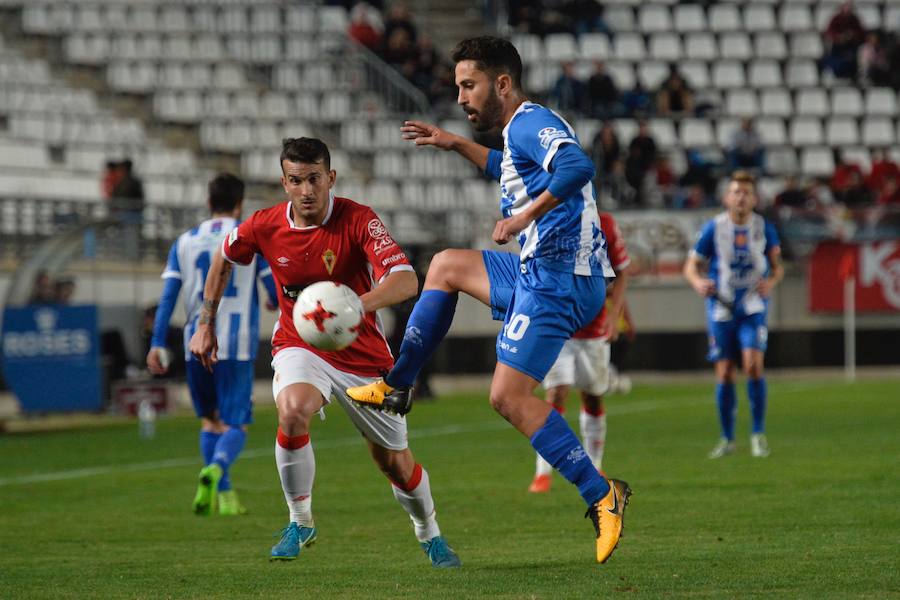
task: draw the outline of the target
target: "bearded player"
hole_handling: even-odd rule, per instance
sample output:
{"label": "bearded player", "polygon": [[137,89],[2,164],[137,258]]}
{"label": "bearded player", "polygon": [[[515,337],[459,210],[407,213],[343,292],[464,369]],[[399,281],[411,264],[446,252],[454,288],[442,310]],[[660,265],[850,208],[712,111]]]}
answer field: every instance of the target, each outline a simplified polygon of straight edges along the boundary
{"label": "bearded player", "polygon": [[[419,282],[407,258],[372,209],[331,193],[337,176],[331,168],[328,147],[316,138],[285,139],[281,156],[282,184],[289,200],[257,212],[231,232],[213,261],[204,292],[204,307],[189,349],[210,369],[217,362],[216,312],[233,264],[247,264],[258,252],[270,263],[277,286],[281,314],[273,335],[273,390],[279,421],[275,447],[276,463],[291,519],[271,553],[271,560],[292,560],[317,539],[312,510],[312,489],[316,466],[309,432],[312,417],[331,403],[332,394],[364,437],[374,461],[391,482],[393,494],[411,518],[417,539],[435,567],[459,567],[460,560],[443,538],[436,520],[428,474],[416,461],[408,447],[406,422],[403,416],[373,411],[348,401],[344,389],[372,382],[394,363],[375,311],[415,296]],[[340,352],[321,351],[305,343],[297,333],[292,318],[295,300],[304,287],[325,279],[347,285],[359,295],[366,313],[355,342]]]}
{"label": "bearded player", "polygon": [[[601,472],[607,430],[603,396],[610,388],[610,344],[618,336],[617,323],[624,312],[626,287],[628,282],[627,268],[630,262],[625,243],[617,224],[610,213],[600,212],[600,222],[607,241],[609,259],[616,273],[616,279],[608,289],[607,304],[593,321],[575,333],[564,345],[557,359],[543,380],[547,400],[558,413],[564,414],[566,401],[572,386],[580,390],[582,403],[579,420],[583,446],[595,468]],[[553,466],[537,453],[535,474],[528,491],[535,493],[547,492],[551,489]]]}

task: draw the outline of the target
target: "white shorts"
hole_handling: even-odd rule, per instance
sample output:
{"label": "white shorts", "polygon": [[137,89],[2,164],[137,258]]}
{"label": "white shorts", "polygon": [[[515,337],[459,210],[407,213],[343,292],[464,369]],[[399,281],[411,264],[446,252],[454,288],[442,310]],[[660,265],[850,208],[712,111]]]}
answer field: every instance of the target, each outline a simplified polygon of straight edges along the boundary
{"label": "white shorts", "polygon": [[305,349],[294,347],[288,347],[277,352],[272,361],[273,375],[273,396],[277,401],[278,395],[286,386],[298,383],[307,383],[317,388],[324,398],[326,405],[330,404],[333,396],[338,400],[356,427],[366,439],[379,446],[392,450],[403,450],[408,447],[407,428],[405,417],[381,411],[354,403],[346,394],[346,388],[364,385],[373,382],[374,378],[357,375],[338,370],[316,355]]}
{"label": "white shorts", "polygon": [[602,395],[608,391],[610,379],[610,346],[607,340],[598,338],[572,338],[566,341],[557,359],[543,380],[543,386],[545,390],[564,385],[577,388],[593,395]]}

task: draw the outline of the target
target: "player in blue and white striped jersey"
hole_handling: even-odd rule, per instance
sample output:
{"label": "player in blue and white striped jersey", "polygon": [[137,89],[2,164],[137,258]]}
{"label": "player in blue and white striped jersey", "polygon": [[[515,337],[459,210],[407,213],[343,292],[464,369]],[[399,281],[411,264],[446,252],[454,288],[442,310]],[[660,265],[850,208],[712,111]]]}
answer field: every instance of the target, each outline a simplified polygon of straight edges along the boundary
{"label": "player in blue and white striped jersey", "polygon": [[747,172],[737,171],[731,177],[724,199],[726,210],[706,223],[684,267],[684,275],[697,293],[706,299],[707,320],[709,337],[709,360],[715,364],[716,394],[722,437],[709,454],[709,458],[720,458],[734,453],[736,395],[735,388],[735,371],[739,362],[748,377],[747,391],[752,417],[751,454],[756,457],[768,457],[769,447],[765,432],[765,418],[767,402],[767,387],[764,375],[764,356],[768,339],[767,316],[770,293],[783,276],[779,238],[773,225],[754,211],[757,201],[755,181]]}
{"label": "player in blue and white striped jersey", "polygon": [[204,463],[193,508],[197,515],[210,515],[218,505],[219,514],[230,515],[244,512],[230,482],[229,467],[237,458],[245,442],[247,425],[252,421],[252,393],[254,366],[258,344],[259,315],[258,282],[262,282],[267,290],[269,308],[275,306],[276,289],[268,264],[259,256],[248,265],[234,269],[220,305],[216,327],[219,344],[217,355],[219,360],[210,374],[189,351],[188,346],[201,312],[204,286],[213,253],[218,252],[224,237],[239,224],[245,184],[234,175],[223,173],[211,180],[208,187],[208,203],[212,217],[180,236],[172,245],[162,277],[165,282],[156,315],[147,364],[152,373],[166,373],[165,333],[181,291],[185,312],[184,347],[188,384],[196,414],[201,419],[200,448]]}
{"label": "player in blue and white striped jersey", "polygon": [[497,340],[497,364],[491,388],[491,403],[496,410],[530,440],[536,451],[575,485],[586,502],[596,535],[596,559],[605,563],[617,544],[622,530],[622,518],[630,490],[625,482],[601,477],[566,421],[533,393],[557,358],[564,343],[599,313],[604,303],[607,279],[615,276],[608,260],[591,181],[594,175],[593,163],[582,150],[571,126],[554,112],[528,100],[521,86],[522,62],[513,44],[493,36],[463,40],[453,52],[459,103],[477,130],[503,129],[504,148],[501,153],[427,123],[409,120],[400,130],[417,145],[456,151],[500,183],[502,219],[496,223],[492,239],[502,245],[515,238],[521,246],[520,253],[455,249],[442,251],[432,260],[420,298],[410,316],[397,362],[383,380],[347,391],[353,400],[384,409],[406,412],[410,407],[410,388],[420,368],[450,328],[459,292],[464,292],[491,307],[494,317],[505,321]]}

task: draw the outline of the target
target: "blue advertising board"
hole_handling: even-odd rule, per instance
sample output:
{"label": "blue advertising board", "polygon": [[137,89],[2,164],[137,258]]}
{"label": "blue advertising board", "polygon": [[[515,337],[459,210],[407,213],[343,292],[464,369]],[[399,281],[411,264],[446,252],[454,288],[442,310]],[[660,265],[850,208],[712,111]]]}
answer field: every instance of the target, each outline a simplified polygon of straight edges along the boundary
{"label": "blue advertising board", "polygon": [[22,410],[26,412],[97,410],[102,406],[97,307],[93,305],[74,306],[60,305],[36,305],[19,308],[5,308],[3,315],[2,348],[2,362],[5,381],[20,401]]}

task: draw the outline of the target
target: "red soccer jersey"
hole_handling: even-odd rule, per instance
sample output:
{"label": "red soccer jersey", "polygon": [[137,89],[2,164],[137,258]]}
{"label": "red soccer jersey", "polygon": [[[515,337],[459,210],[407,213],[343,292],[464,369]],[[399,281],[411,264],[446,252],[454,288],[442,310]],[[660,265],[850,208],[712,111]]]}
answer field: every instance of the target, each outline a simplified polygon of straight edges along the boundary
{"label": "red soccer jersey", "polygon": [[315,353],[336,369],[357,375],[376,376],[392,367],[393,359],[376,314],[372,312],[366,314],[357,339],[349,347],[337,352],[322,351],[312,347],[302,340],[295,329],[292,316],[296,297],[305,286],[325,280],[343,283],[361,295],[371,290],[377,282],[394,270],[413,270],[407,257],[372,209],[345,198],[332,197],[324,221],[320,226],[298,227],[293,223],[290,201],[257,212],[231,232],[223,242],[222,253],[228,261],[247,265],[258,252],[268,261],[278,288],[280,316],[273,335],[273,354],[286,347],[300,347]]}
{"label": "red soccer jersey", "polygon": [[[623,237],[616,222],[610,213],[599,212],[601,228],[606,238],[608,255],[613,268],[618,274],[631,263]],[[595,319],[573,334],[573,338],[585,339],[601,337],[601,329],[606,317],[607,311],[605,305]]]}

